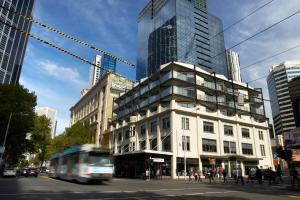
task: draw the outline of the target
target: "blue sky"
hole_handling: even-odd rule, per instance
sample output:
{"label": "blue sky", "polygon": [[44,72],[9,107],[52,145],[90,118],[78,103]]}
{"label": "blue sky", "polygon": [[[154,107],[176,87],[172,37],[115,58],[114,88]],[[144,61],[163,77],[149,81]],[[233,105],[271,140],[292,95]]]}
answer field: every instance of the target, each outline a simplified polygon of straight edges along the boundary
{"label": "blue sky", "polygon": [[[147,2],[147,0],[48,0],[37,0],[32,16],[37,20],[96,46],[115,55],[135,63],[136,59],[137,33],[137,15]],[[81,90],[88,86],[89,65],[38,42],[31,38],[27,47],[20,82],[31,91],[35,91],[38,98],[38,106],[48,106],[58,110],[58,125],[57,134],[62,133],[65,127],[69,125],[70,115],[69,108],[79,100]],[[300,13],[289,20],[273,28],[261,35],[233,49],[240,54],[241,67],[245,66],[268,56],[300,44],[300,22]],[[227,48],[291,14],[300,9],[300,0],[276,0],[269,5],[233,28],[225,32],[225,40]],[[226,27],[270,0],[209,0],[209,12],[221,18],[225,27]],[[81,46],[71,41],[38,26],[33,23],[32,34],[62,47],[91,61],[97,52]],[[267,75],[271,65],[287,60],[300,60],[300,48],[287,53],[242,71],[242,79],[246,82]],[[135,80],[135,70],[123,64],[117,63],[117,72],[130,79]],[[266,85],[266,79],[262,79],[251,84],[254,87],[263,87],[265,99],[269,97]],[[269,103],[266,104],[268,117],[271,117]]]}

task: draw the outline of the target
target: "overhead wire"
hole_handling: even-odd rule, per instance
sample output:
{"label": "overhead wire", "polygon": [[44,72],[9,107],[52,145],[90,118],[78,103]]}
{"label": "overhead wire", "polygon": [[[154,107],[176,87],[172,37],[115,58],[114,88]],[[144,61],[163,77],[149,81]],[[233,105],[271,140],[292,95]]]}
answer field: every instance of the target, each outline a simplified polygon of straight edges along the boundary
{"label": "overhead wire", "polygon": [[250,67],[258,64],[263,62],[267,60],[278,56],[290,51],[300,47],[300,43],[299,45],[294,46],[278,53],[272,55],[264,58],[260,60],[248,65],[244,67],[241,67],[241,70],[243,70]]}
{"label": "overhead wire", "polygon": [[2,20],[4,19],[0,18],[0,23],[1,23],[10,27],[18,31],[23,34],[23,35],[28,36],[36,40],[45,44],[62,52],[78,59],[84,62],[94,66],[108,72],[110,70],[108,70],[97,65],[75,54],[60,47],[42,39],[38,37],[37,37],[30,33],[11,24],[4,21]]}
{"label": "overhead wire", "polygon": [[[290,15],[267,27],[261,30],[245,39],[232,46],[229,48],[228,48],[229,50],[234,48],[246,42],[251,39],[252,39],[257,36],[274,27],[280,24],[296,15],[300,13],[300,10],[299,10],[295,12]],[[211,59],[215,58],[220,55],[225,54],[225,51],[220,51],[220,52],[210,58]],[[200,65],[204,63],[205,62],[202,62],[198,63],[198,65]]]}
{"label": "overhead wire", "polygon": [[62,36],[66,38],[76,42],[88,48],[92,49],[101,53],[107,55],[112,58],[118,61],[126,64],[132,67],[135,67],[135,65],[123,59],[113,55],[92,45],[88,43],[78,39],[72,36],[62,32],[57,29],[46,25],[30,17],[24,15],[12,9],[6,7],[2,5],[0,5],[0,9],[1,8],[9,12],[13,13],[18,16],[24,19],[34,23]]}
{"label": "overhead wire", "polygon": [[272,0],[270,1],[269,1],[261,6],[257,8],[245,16],[235,22],[228,26],[224,29],[215,35],[209,38],[210,39],[212,39],[221,34],[225,32],[230,29],[236,25],[240,23],[249,17],[265,7],[270,4],[274,1],[276,0]]}

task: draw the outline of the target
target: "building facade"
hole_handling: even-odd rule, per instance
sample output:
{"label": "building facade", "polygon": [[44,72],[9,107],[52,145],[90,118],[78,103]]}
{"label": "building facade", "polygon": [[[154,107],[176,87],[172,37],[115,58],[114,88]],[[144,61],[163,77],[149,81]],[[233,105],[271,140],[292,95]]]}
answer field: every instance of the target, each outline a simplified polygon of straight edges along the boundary
{"label": "building facade", "polygon": [[57,114],[57,110],[53,109],[54,108],[44,107],[37,107],[36,110],[37,115],[40,116],[45,116],[50,120],[51,126],[51,136],[53,139],[56,135],[57,122],[56,118]]}
{"label": "building facade", "polygon": [[285,133],[295,128],[295,117],[294,119],[292,104],[288,85],[291,80],[296,77],[300,76],[300,61],[288,61],[277,65],[273,65],[267,78],[267,82],[268,86],[269,94],[271,101],[272,114],[274,127],[276,135]]}
{"label": "building facade", "polygon": [[113,73],[107,73],[99,79],[94,86],[87,91],[82,95],[80,99],[75,105],[70,108],[71,116],[70,115],[71,120],[70,124],[72,125],[78,122],[85,122],[90,123],[91,127],[95,129],[95,143],[100,144],[103,138],[105,131],[107,131],[109,122],[111,122],[112,118],[112,113],[113,99],[118,97],[121,92],[128,90],[132,88],[133,82],[128,80],[121,76]]}
{"label": "building facade", "polygon": [[241,78],[240,67],[239,55],[238,53],[231,50],[226,50],[226,56],[228,71],[228,79],[231,80],[239,82],[242,82]]}
{"label": "building facade", "polygon": [[109,56],[104,54],[102,57],[101,62],[100,77],[102,77],[107,71],[112,72],[116,72],[116,59],[113,58]]}
{"label": "building facade", "polygon": [[[14,84],[18,83],[21,71],[26,48],[28,40],[28,36],[26,36],[15,30],[1,23],[0,24],[0,84]],[[19,1],[15,0],[1,0],[0,4],[6,8],[15,10],[23,15],[31,17],[32,11],[34,4],[34,0]],[[2,8],[1,7],[0,12],[1,19],[6,22],[11,23],[15,26],[24,30],[30,33],[31,26],[31,22],[27,21],[20,17]]]}
{"label": "building facade", "polygon": [[138,38],[137,61],[136,79],[139,80],[152,74],[159,70],[160,65],[173,61],[175,61],[192,64],[207,71],[214,72],[227,76],[227,68],[225,52],[224,37],[222,32],[223,28],[222,22],[219,18],[207,13],[207,2],[202,0],[151,0],[140,13],[138,21]]}
{"label": "building facade", "polygon": [[289,83],[289,89],[292,105],[295,121],[295,123],[296,127],[300,127],[300,75],[299,77],[293,78]]}
{"label": "building facade", "polygon": [[[210,168],[226,169],[231,177],[234,169],[241,168],[244,174],[247,169],[259,166],[264,168],[273,166],[273,161],[269,133],[268,120],[266,119],[261,89],[254,89],[243,83],[230,81],[222,75],[211,74],[193,65],[176,62],[172,62],[161,66],[159,71],[135,85],[133,89],[123,94],[115,100],[115,106],[111,130],[110,145],[114,160],[116,176],[135,177],[142,176],[150,167],[152,172],[165,176],[170,176],[174,179],[184,174],[184,169],[188,170],[198,168],[204,173]],[[155,163],[149,165],[149,158]]]}
{"label": "building facade", "polygon": [[100,76],[101,59],[102,57],[100,55],[96,55],[93,61],[94,62],[92,63],[96,65],[100,67],[95,67],[94,65],[91,65],[90,69],[89,80],[89,88],[90,88],[94,85],[95,85],[98,80],[99,80]]}

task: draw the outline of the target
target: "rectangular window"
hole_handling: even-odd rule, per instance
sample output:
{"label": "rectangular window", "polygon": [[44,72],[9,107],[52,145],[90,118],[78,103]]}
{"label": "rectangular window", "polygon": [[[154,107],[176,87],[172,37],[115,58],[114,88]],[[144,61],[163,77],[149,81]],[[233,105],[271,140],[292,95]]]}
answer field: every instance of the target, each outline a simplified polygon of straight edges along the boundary
{"label": "rectangular window", "polygon": [[141,135],[145,135],[146,133],[146,125],[144,124],[140,126],[140,133]]}
{"label": "rectangular window", "polygon": [[145,141],[140,141],[139,145],[140,143],[140,150],[145,150],[146,148],[146,141],[144,140]]}
{"label": "rectangular window", "polygon": [[122,139],[122,133],[118,133],[118,141],[121,141]]}
{"label": "rectangular window", "polygon": [[206,139],[202,139],[202,147],[204,148],[202,148],[204,152],[217,152],[216,140]]}
{"label": "rectangular window", "polygon": [[190,151],[190,136],[182,136],[182,150],[185,151]]}
{"label": "rectangular window", "polygon": [[203,124],[203,128],[204,132],[213,133],[214,133],[214,124],[212,122],[208,122],[204,121]]}
{"label": "rectangular window", "polygon": [[168,117],[166,117],[162,119],[162,123],[163,127],[161,128],[165,129],[169,129],[170,127],[170,118]]}
{"label": "rectangular window", "polygon": [[129,145],[127,144],[123,146],[123,152],[128,152],[129,150]]}
{"label": "rectangular window", "polygon": [[129,151],[135,151],[135,142],[130,142],[129,147]]}
{"label": "rectangular window", "polygon": [[130,134],[130,130],[126,130],[125,133],[125,139],[128,139]]}
{"label": "rectangular window", "polygon": [[262,156],[266,156],[265,150],[265,146],[264,145],[260,145],[261,153]]}
{"label": "rectangular window", "polygon": [[258,131],[259,135],[259,140],[264,140],[263,133],[263,131]]}
{"label": "rectangular window", "polygon": [[182,129],[185,130],[189,130],[190,126],[189,128],[189,118],[182,117],[181,120],[182,118]]}
{"label": "rectangular window", "polygon": [[150,141],[151,149],[152,150],[157,150],[157,138],[155,138]]}
{"label": "rectangular window", "polygon": [[133,127],[130,127],[130,136],[134,137],[135,135],[135,129],[137,128]]}
{"label": "rectangular window", "polygon": [[151,128],[150,126],[151,133],[153,133],[157,132],[157,121],[153,121],[152,123],[151,121]]}
{"label": "rectangular window", "polygon": [[233,127],[228,125],[224,125],[224,135],[233,136]]}
{"label": "rectangular window", "polygon": [[246,138],[250,138],[250,134],[249,129],[246,128],[242,128],[242,137]]}
{"label": "rectangular window", "polygon": [[242,143],[242,153],[246,155],[253,155],[253,153],[252,144]]}
{"label": "rectangular window", "polygon": [[161,138],[162,144],[162,150],[165,151],[171,151],[171,143],[170,136],[165,136],[167,137],[163,137]]}
{"label": "rectangular window", "polygon": [[226,141],[223,142],[224,146],[224,153],[231,154],[236,154],[236,142]]}

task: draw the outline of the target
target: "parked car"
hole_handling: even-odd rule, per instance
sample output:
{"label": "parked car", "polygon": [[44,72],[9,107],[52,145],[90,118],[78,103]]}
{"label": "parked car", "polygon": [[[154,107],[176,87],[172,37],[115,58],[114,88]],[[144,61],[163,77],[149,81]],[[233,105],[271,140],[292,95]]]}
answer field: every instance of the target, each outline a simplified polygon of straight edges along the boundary
{"label": "parked car", "polygon": [[36,168],[23,168],[21,171],[21,175],[26,177],[31,176],[37,177],[38,175],[38,169]]}
{"label": "parked car", "polygon": [[28,171],[28,176],[32,176],[37,177],[38,175],[38,169],[36,168],[29,168]]}
{"label": "parked car", "polygon": [[3,176],[11,176],[16,177],[17,173],[17,170],[13,168],[5,168],[3,172]]}

